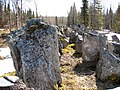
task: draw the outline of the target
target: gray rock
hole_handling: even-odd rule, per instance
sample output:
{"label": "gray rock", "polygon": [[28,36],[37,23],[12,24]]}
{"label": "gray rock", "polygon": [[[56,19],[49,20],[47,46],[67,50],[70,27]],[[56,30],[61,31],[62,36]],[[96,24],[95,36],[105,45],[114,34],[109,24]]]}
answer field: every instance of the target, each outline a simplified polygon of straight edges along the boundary
{"label": "gray rock", "polygon": [[78,53],[82,54],[82,47],[83,37],[80,35],[78,35],[77,38],[75,45],[75,49]]}
{"label": "gray rock", "polygon": [[113,41],[112,46],[113,44],[114,48],[113,52],[119,56],[120,58],[120,43],[114,43]]}
{"label": "gray rock", "polygon": [[66,37],[70,37],[70,35],[72,31],[72,29],[70,28],[64,28],[63,31],[66,36]]}
{"label": "gray rock", "polygon": [[57,30],[55,27],[47,25],[40,20],[38,19],[33,19],[28,22],[27,21],[27,25],[19,30],[12,32],[8,35],[7,41],[10,48],[15,68],[18,76],[26,83],[28,87],[34,88],[36,90],[52,90],[54,85],[61,81],[60,71],[60,67],[58,51],[58,43]]}
{"label": "gray rock", "polygon": [[106,42],[104,38],[105,37],[101,38],[100,39],[101,44],[100,44],[102,48],[100,50],[100,59],[97,64],[96,70],[96,74],[97,78],[103,81],[115,81],[119,80],[120,74],[120,69],[119,71],[120,65],[120,58],[114,53],[108,50],[107,44],[104,42]]}
{"label": "gray rock", "polygon": [[120,68],[119,70],[120,66],[120,58],[116,56],[112,53],[106,50],[102,50],[104,51],[101,51],[100,55],[100,59],[98,63],[96,68],[96,72],[97,78],[103,81],[107,80],[111,81],[115,81],[119,80],[120,74]]}
{"label": "gray rock", "polygon": [[120,43],[114,42],[108,42],[108,51],[109,51],[119,56],[120,58]]}
{"label": "gray rock", "polygon": [[120,42],[117,36],[115,35],[113,35],[112,38],[113,41]]}
{"label": "gray rock", "polygon": [[70,34],[70,38],[69,41],[70,43],[74,43],[75,44],[77,39],[78,33],[77,33],[74,31],[73,30]]}
{"label": "gray rock", "polygon": [[82,50],[83,56],[82,54],[83,62],[93,62],[93,64],[95,64],[96,66],[96,64],[99,59],[99,53],[100,49],[99,42],[99,36],[95,34],[96,35],[92,34],[86,34],[85,33],[83,42],[82,46]]}
{"label": "gray rock", "polygon": [[59,38],[59,41],[60,49],[62,49],[68,46],[69,42],[69,38],[64,37],[60,37],[62,38]]}

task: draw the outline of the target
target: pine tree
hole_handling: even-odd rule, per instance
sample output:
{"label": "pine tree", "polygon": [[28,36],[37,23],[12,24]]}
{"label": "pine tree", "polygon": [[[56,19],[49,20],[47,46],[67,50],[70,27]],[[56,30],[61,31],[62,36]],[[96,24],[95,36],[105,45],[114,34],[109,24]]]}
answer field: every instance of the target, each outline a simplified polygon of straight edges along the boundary
{"label": "pine tree", "polygon": [[27,12],[27,16],[29,20],[30,19],[32,18],[32,12],[30,8],[29,9]]}
{"label": "pine tree", "polygon": [[87,28],[89,20],[88,9],[88,1],[86,0],[82,0],[83,4],[83,7],[81,9],[81,21]]}
{"label": "pine tree", "polygon": [[32,16],[34,19],[35,17],[34,10]]}
{"label": "pine tree", "polygon": [[109,15],[109,26],[110,28],[108,29],[112,30],[113,20],[113,12],[110,6]]}
{"label": "pine tree", "polygon": [[70,11],[68,14],[67,20],[67,24],[68,26],[72,26],[77,24],[77,12],[75,4],[75,2],[73,6],[71,6]]}
{"label": "pine tree", "polygon": [[104,27],[105,29],[109,29],[109,12],[107,8],[106,14],[104,16]]}
{"label": "pine tree", "polygon": [[58,25],[58,19],[56,15],[55,20],[55,24]]}
{"label": "pine tree", "polygon": [[2,18],[3,14],[2,16],[3,10],[2,0],[0,0],[0,28],[3,27],[3,22]]}
{"label": "pine tree", "polygon": [[77,14],[77,24],[80,25],[81,23],[81,13],[79,11]]}
{"label": "pine tree", "polygon": [[76,25],[77,23],[77,12],[75,3],[74,2],[73,9],[73,18],[72,22],[73,20],[73,25]]}
{"label": "pine tree", "polygon": [[73,25],[73,7],[71,5],[70,11],[68,15],[69,16],[69,20],[70,26]]}
{"label": "pine tree", "polygon": [[27,18],[27,11],[25,9],[23,12],[23,22],[24,24]]}
{"label": "pine tree", "polygon": [[93,29],[99,29],[103,28],[103,17],[102,8],[100,4],[100,0],[94,0],[93,4],[90,5],[89,12],[90,15],[89,16],[90,24],[89,22],[89,27],[91,27]]}
{"label": "pine tree", "polygon": [[113,26],[113,30],[118,33],[120,33],[120,6],[119,4],[116,12],[115,11],[114,17]]}

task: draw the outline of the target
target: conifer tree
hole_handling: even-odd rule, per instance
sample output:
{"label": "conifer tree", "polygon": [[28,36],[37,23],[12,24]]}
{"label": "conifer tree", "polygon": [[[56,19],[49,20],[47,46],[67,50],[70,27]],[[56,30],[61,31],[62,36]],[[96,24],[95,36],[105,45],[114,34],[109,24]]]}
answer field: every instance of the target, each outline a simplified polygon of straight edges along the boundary
{"label": "conifer tree", "polygon": [[73,6],[71,6],[70,11],[68,14],[67,20],[67,24],[68,26],[72,26],[77,24],[77,12],[75,4],[75,2]]}
{"label": "conifer tree", "polygon": [[89,22],[89,27],[93,29],[99,29],[103,28],[103,17],[102,8],[100,4],[100,0],[94,0],[94,2],[90,5],[89,12],[90,15],[89,16],[90,24]]}
{"label": "conifer tree", "polygon": [[108,29],[112,30],[113,26],[112,27],[113,23],[113,12],[111,7],[110,6],[109,15],[109,26],[110,28]]}
{"label": "conifer tree", "polygon": [[105,29],[109,29],[109,12],[107,8],[106,14],[104,16],[104,27]]}
{"label": "conifer tree", "polygon": [[120,33],[120,5],[118,5],[118,7],[114,15],[113,28],[114,31],[118,33]]}
{"label": "conifer tree", "polygon": [[29,9],[27,12],[27,16],[29,20],[30,19],[32,18],[32,12],[30,8]]}
{"label": "conifer tree", "polygon": [[73,9],[73,18],[72,22],[73,20],[73,25],[76,25],[77,23],[77,12],[75,3],[74,2]]}
{"label": "conifer tree", "polygon": [[82,0],[83,4],[83,7],[81,9],[81,21],[87,28],[89,20],[88,9],[88,1],[86,0]]}
{"label": "conifer tree", "polygon": [[3,9],[2,0],[0,0],[0,27],[3,27],[2,21],[2,17]]}
{"label": "conifer tree", "polygon": [[58,19],[56,15],[55,20],[55,24],[58,25]]}

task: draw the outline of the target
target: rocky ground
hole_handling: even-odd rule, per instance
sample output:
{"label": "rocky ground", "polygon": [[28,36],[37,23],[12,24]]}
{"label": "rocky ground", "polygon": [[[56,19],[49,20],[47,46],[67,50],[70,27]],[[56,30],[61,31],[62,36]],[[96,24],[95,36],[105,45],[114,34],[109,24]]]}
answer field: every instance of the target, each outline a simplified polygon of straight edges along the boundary
{"label": "rocky ground", "polygon": [[95,71],[91,68],[87,68],[85,64],[83,62],[82,64],[82,59],[77,52],[76,54],[75,51],[75,50],[71,48],[70,44],[67,48],[63,49],[63,55],[61,57],[61,69],[62,83],[63,87],[64,85],[65,90],[97,90],[96,80],[95,75]]}
{"label": "rocky ground", "polygon": [[[114,87],[115,85],[108,83],[110,82],[106,83],[102,82],[96,79],[95,74],[95,69],[93,67],[89,67],[88,69],[87,65],[88,67],[88,63],[83,63],[82,60],[81,56],[77,53],[76,54],[75,50],[73,49],[74,45],[75,44],[71,44],[66,47],[66,48],[62,50],[63,54],[61,57],[60,61],[61,63],[61,67],[60,67],[62,79],[62,87],[61,87],[57,90],[107,90],[106,87],[108,88],[110,87]],[[4,32],[0,33],[0,48],[5,47],[7,47],[7,44],[5,39],[8,32]],[[0,63],[0,71],[4,71],[6,68],[6,67],[10,68],[10,62],[7,61],[9,60],[3,61],[3,59]],[[6,55],[6,56],[1,55],[1,57],[8,59],[10,58]],[[11,65],[13,64],[11,61]],[[57,86],[54,87],[57,88]],[[6,49],[5,51],[7,52]],[[1,67],[4,66],[3,68]],[[5,73],[7,73],[6,71]],[[114,84],[116,84],[115,82]]]}
{"label": "rocky ground", "polygon": [[63,54],[61,57],[61,69],[62,83],[62,87],[63,89],[61,90],[106,90],[112,88],[118,87],[119,86],[118,83],[114,82],[103,82],[97,79],[96,78],[95,68],[91,67],[87,67],[90,66],[90,63],[84,63],[82,62],[82,58],[78,52],[77,54],[73,48],[71,48],[75,45],[74,44],[70,44],[72,45],[68,45],[65,49],[62,50]]}

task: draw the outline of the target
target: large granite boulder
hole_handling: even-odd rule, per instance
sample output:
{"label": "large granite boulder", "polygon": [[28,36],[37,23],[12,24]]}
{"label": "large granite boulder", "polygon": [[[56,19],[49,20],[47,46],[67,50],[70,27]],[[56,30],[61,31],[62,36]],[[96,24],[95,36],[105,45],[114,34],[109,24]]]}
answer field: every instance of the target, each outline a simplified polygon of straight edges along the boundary
{"label": "large granite boulder", "polygon": [[109,80],[110,81],[115,81],[119,80],[120,76],[120,58],[118,57],[114,54],[106,50],[102,50],[104,51],[101,51],[100,59],[98,63],[96,68],[96,72],[97,78],[103,81]]}
{"label": "large granite boulder", "polygon": [[46,24],[40,19],[32,19],[27,22],[26,26],[25,26],[18,30],[12,32],[8,35],[7,40],[9,47],[10,47],[13,60],[16,71],[18,76],[25,82],[27,86],[35,89],[36,90],[52,90],[54,85],[61,82],[60,69],[59,57],[58,52],[58,41],[57,30],[54,26],[50,26]]}
{"label": "large granite boulder", "polygon": [[99,42],[99,36],[97,34],[89,33],[87,34],[85,34],[84,37],[82,45],[82,51],[83,55],[82,53],[83,62],[91,62],[93,65],[94,67],[96,65],[99,59],[99,53],[100,49]]}
{"label": "large granite boulder", "polygon": [[108,43],[106,43],[106,39],[103,38],[105,37],[101,38],[100,39],[100,43],[101,41],[100,46],[101,46],[100,51],[100,59],[97,64],[96,70],[96,74],[97,78],[103,81],[113,81],[111,82],[115,81],[116,82],[120,80],[119,77],[120,79],[120,68],[119,70],[120,66],[120,60],[119,56],[111,51],[109,51],[108,47]]}

